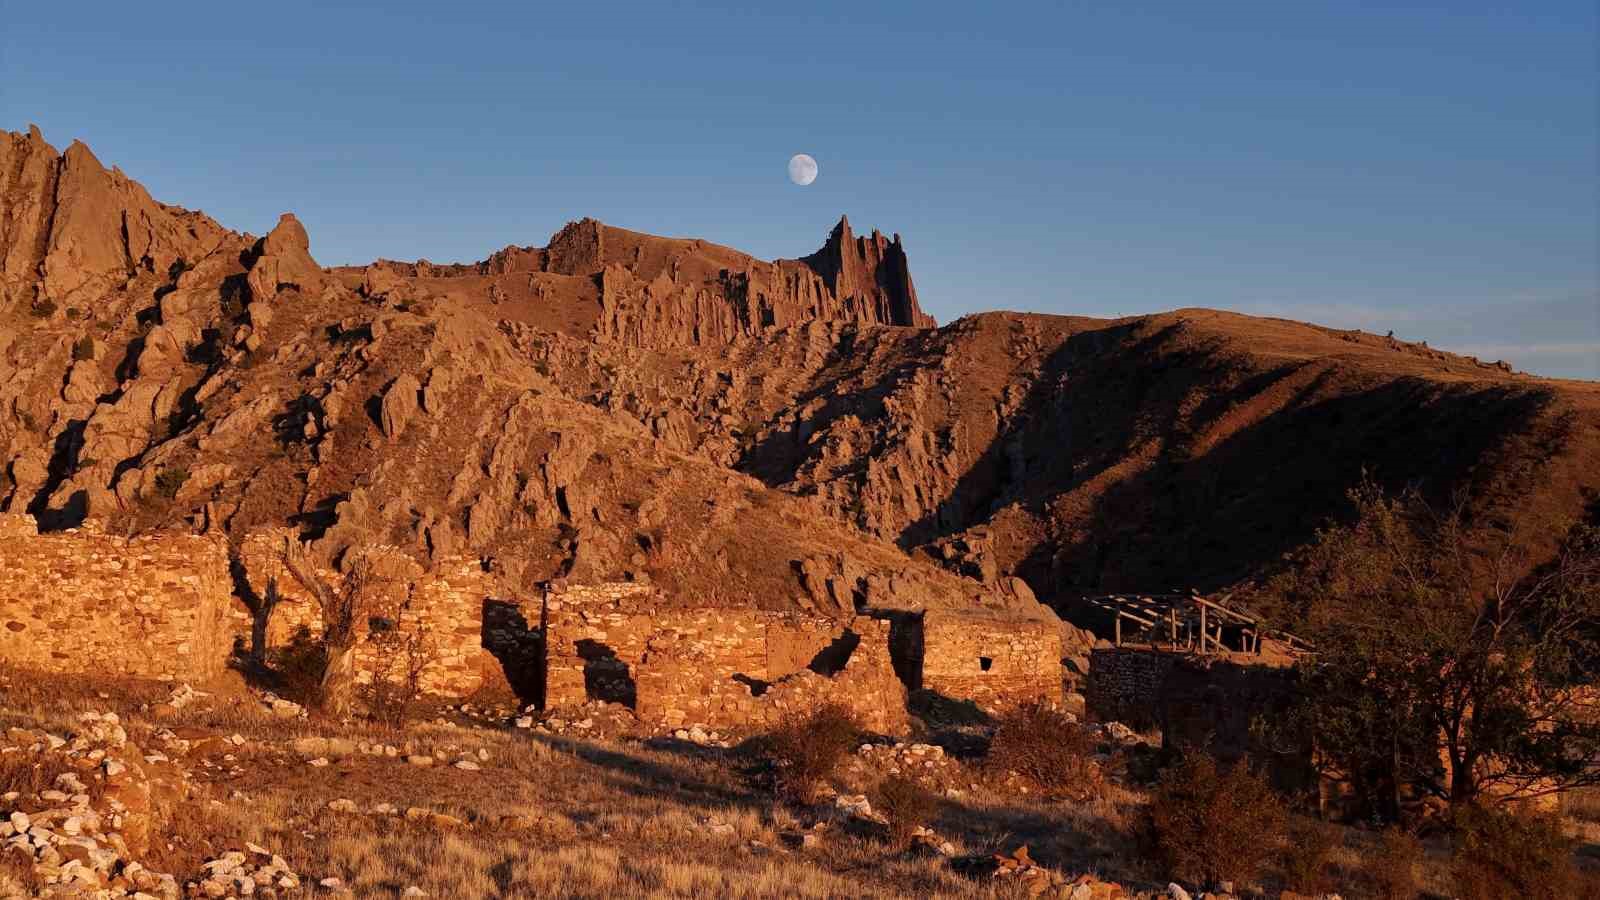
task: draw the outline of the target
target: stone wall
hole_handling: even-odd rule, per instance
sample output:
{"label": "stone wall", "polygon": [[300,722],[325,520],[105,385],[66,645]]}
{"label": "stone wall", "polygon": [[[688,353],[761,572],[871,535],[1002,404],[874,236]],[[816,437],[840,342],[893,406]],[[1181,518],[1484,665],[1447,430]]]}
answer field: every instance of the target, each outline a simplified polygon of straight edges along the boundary
{"label": "stone wall", "polygon": [[[400,677],[414,660],[420,667],[419,685],[425,693],[443,696],[466,696],[483,689],[509,689],[502,666],[485,646],[484,610],[495,594],[493,580],[477,559],[447,559],[426,572],[409,556],[394,548],[378,546],[361,551],[379,578],[375,590],[384,597],[377,615],[357,619],[357,680],[369,684],[378,672]],[[320,636],[323,626],[320,608],[308,591],[286,572],[282,562],[283,541],[293,535],[286,529],[268,529],[246,536],[237,553],[249,590],[241,603],[234,604],[229,624],[233,638],[249,647],[261,640],[266,648],[283,647],[300,631],[312,637]],[[344,573],[320,566],[316,573],[336,590],[344,584]],[[270,584],[279,599],[262,621]],[[383,633],[375,639],[371,625],[376,624]],[[405,586],[414,586],[407,598]]]}
{"label": "stone wall", "polygon": [[545,597],[540,612],[526,611],[528,621],[542,620],[547,642],[545,705],[547,709],[599,699],[627,703],[643,721],[662,725],[767,726],[791,714],[834,701],[851,707],[873,731],[899,733],[906,728],[905,691],[889,658],[889,622],[858,616],[846,625],[823,617],[742,609],[676,609],[649,588],[629,583],[568,588]]}
{"label": "stone wall", "polygon": [[1145,649],[1125,648],[1101,648],[1091,650],[1088,675],[1084,692],[1086,709],[1091,720],[1105,722],[1121,722],[1135,728],[1150,728],[1157,723],[1160,692],[1169,672],[1179,659],[1178,654]]}
{"label": "stone wall", "polygon": [[[762,726],[833,701],[849,706],[873,730],[895,734],[907,728],[907,684],[991,707],[1007,700],[1061,697],[1060,638],[1052,623],[977,611],[910,613],[842,619],[736,608],[685,607],[648,586],[628,583],[563,587],[529,602],[496,599],[496,580],[477,559],[450,559],[427,571],[396,547],[359,549],[361,565],[375,574],[371,589],[381,600],[356,621],[358,680],[398,676],[420,659],[420,687],[429,694],[463,697],[486,688],[513,690],[550,708],[598,699],[625,703],[650,725]],[[0,659],[23,666],[62,671],[100,671],[201,680],[220,674],[234,648],[267,652],[322,633],[321,607],[284,566],[285,542],[298,539],[290,529],[268,529],[246,536],[231,559],[224,539],[172,534],[124,540],[87,528],[42,536],[28,517],[0,517]],[[340,569],[316,568],[317,576],[337,592],[346,584],[352,560],[342,560]]]}
{"label": "stone wall", "polygon": [[40,535],[30,516],[0,516],[0,660],[29,669],[202,680],[222,673],[230,648],[226,622],[233,600],[226,543],[193,535],[162,535],[129,539],[102,534],[92,522],[80,529]]}
{"label": "stone wall", "polygon": [[1263,768],[1278,789],[1288,792],[1311,790],[1316,783],[1309,746],[1299,747],[1276,731],[1297,696],[1296,676],[1293,668],[1265,663],[1252,654],[1198,654],[1125,647],[1096,649],[1091,657],[1086,704],[1091,718],[1100,721],[1119,721],[1138,729],[1159,728],[1164,748],[1171,750],[1189,747],[1201,748],[1228,763],[1245,759]]}
{"label": "stone wall", "polygon": [[986,709],[1033,700],[1055,703],[1062,701],[1062,645],[1058,622],[1002,616],[983,610],[933,610],[923,613],[921,627],[920,687],[954,699],[969,699]]}

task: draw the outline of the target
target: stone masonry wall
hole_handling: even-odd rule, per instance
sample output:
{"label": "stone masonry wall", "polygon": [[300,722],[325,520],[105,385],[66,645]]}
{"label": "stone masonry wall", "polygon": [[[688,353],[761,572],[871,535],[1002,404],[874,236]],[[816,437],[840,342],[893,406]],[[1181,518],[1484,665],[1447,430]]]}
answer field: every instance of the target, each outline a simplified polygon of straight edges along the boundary
{"label": "stone masonry wall", "polygon": [[[415,584],[408,606],[394,608],[395,620],[386,623],[407,647],[406,636],[418,635],[417,660],[427,662],[421,667],[420,686],[425,693],[443,696],[467,696],[483,688],[507,688],[501,664],[484,648],[484,608],[494,593],[493,579],[476,559],[448,559],[427,571],[398,549],[379,546],[362,551],[375,570],[394,580],[383,588],[391,593],[398,585]],[[232,635],[248,644],[259,636],[268,648],[284,646],[299,630],[318,637],[323,627],[320,608],[307,591],[283,570],[282,557],[283,540],[292,533],[285,529],[268,529],[248,535],[241,543],[238,556],[252,594],[244,604],[234,603],[229,623]],[[400,678],[411,659],[395,657],[394,647],[375,642],[367,618],[357,622],[357,681],[369,684],[380,671]],[[269,582],[274,582],[281,601],[274,605],[263,629],[257,623]],[[346,576],[332,569],[318,568],[318,574],[337,590]]]}
{"label": "stone masonry wall", "polygon": [[0,516],[0,660],[30,669],[203,680],[222,673],[230,650],[225,618],[234,604],[225,542],[192,535],[163,535],[128,539],[100,533],[92,522],[82,528],[40,536],[30,516]]}
{"label": "stone masonry wall", "polygon": [[1102,648],[1092,652],[1085,703],[1092,719],[1121,722],[1136,728],[1159,728],[1165,748],[1199,747],[1228,762],[1247,758],[1264,768],[1277,788],[1293,793],[1313,786],[1309,748],[1285,748],[1291,742],[1264,739],[1257,726],[1280,722],[1295,698],[1296,684],[1293,668],[1261,662],[1259,657],[1245,655],[1176,653],[1144,648]]}
{"label": "stone masonry wall", "polygon": [[[687,724],[761,726],[832,701],[851,707],[870,729],[899,733],[906,727],[905,692],[889,659],[889,623],[859,616],[846,625],[822,617],[741,609],[674,609],[648,588],[627,583],[567,588],[544,599],[542,613],[547,642],[546,709],[600,699],[630,703],[641,720],[671,727]],[[525,615],[530,623],[540,619],[531,609]]]}
{"label": "stone masonry wall", "polygon": [[1139,729],[1156,725],[1159,694],[1169,672],[1179,658],[1178,654],[1143,649],[1121,648],[1099,648],[1091,651],[1088,675],[1084,693],[1086,709],[1091,719],[1103,722],[1117,721]]}
{"label": "stone masonry wall", "polygon": [[981,611],[949,610],[928,610],[922,617],[920,686],[953,699],[971,699],[984,709],[1033,700],[1057,703],[1062,700],[1062,644],[1058,624],[1041,620],[1008,618]]}

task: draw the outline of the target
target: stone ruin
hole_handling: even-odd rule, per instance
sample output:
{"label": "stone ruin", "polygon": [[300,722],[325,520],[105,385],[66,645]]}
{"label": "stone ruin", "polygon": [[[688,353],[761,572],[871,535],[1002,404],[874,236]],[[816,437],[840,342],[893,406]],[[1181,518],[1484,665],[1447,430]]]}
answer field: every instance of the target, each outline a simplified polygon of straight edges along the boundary
{"label": "stone ruin", "polygon": [[227,661],[229,615],[234,605],[225,543],[188,534],[125,538],[103,534],[90,523],[83,528],[41,535],[30,516],[0,516],[0,661],[42,671],[112,672],[145,677],[167,676],[202,680],[221,674]]}
{"label": "stone ruin", "polygon": [[[359,677],[369,682],[391,662],[381,644],[368,639],[376,629],[426,637],[429,656],[419,679],[422,691],[460,698],[485,690],[507,689],[547,710],[599,700],[623,703],[649,725],[765,726],[788,714],[834,701],[850,707],[871,729],[896,734],[906,729],[908,692],[921,690],[988,709],[1028,699],[1062,699],[1062,641],[1057,621],[977,608],[863,614],[844,620],[802,613],[687,605],[644,584],[616,583],[562,586],[516,603],[496,596],[496,580],[479,559],[453,559],[426,571],[396,548],[370,547],[360,552],[411,587],[404,607],[357,624]],[[233,553],[222,538],[186,535],[120,538],[91,527],[41,535],[28,516],[2,516],[0,525],[0,660],[28,669],[203,681],[223,673],[231,654],[284,646],[299,634],[314,639],[322,629],[319,606],[282,566],[285,528],[253,533]],[[322,568],[318,575],[337,586],[341,573]]]}
{"label": "stone ruin", "polygon": [[766,725],[793,712],[832,702],[849,705],[870,729],[891,733],[903,732],[907,723],[906,689],[897,676],[889,652],[890,622],[859,616],[846,623],[812,615],[743,609],[673,609],[658,592],[645,585],[620,583],[573,587],[551,594],[542,604],[543,631],[547,636],[543,705],[552,708],[599,700],[625,703],[645,722],[674,728],[693,723],[715,726]]}

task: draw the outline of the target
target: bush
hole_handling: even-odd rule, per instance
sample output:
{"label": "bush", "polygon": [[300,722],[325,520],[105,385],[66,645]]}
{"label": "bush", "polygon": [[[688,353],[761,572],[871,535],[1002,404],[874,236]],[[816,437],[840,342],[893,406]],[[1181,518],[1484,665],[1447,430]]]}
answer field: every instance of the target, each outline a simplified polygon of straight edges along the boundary
{"label": "bush", "polygon": [[1154,853],[1178,879],[1200,884],[1252,880],[1284,842],[1287,818],[1283,804],[1264,779],[1242,762],[1225,771],[1205,752],[1189,748],[1159,779],[1149,808],[1147,826]]}
{"label": "bush", "polygon": [[39,298],[32,305],[30,309],[31,314],[36,318],[44,319],[50,317],[56,312],[57,308],[56,304],[48,298]]}
{"label": "bush", "polygon": [[1296,892],[1306,894],[1320,894],[1333,889],[1329,870],[1335,853],[1342,845],[1342,835],[1337,827],[1323,822],[1311,821],[1296,824],[1290,831],[1289,840],[1283,855],[1283,874],[1287,886]]}
{"label": "bush", "polygon": [[417,627],[403,632],[393,627],[371,629],[368,640],[378,650],[371,681],[360,688],[360,698],[373,718],[382,723],[396,728],[405,724],[422,696],[421,675],[439,656],[434,640],[427,630]]}
{"label": "bush", "polygon": [[1396,827],[1391,827],[1383,832],[1379,846],[1369,858],[1368,871],[1374,881],[1375,897],[1379,900],[1415,900],[1421,889],[1421,866],[1423,859],[1423,846],[1413,834]]}
{"label": "bush", "polygon": [[870,799],[874,810],[882,814],[886,819],[891,843],[897,847],[905,847],[917,830],[930,822],[937,810],[937,798],[912,780],[901,775],[891,775],[880,782]]}
{"label": "bush", "polygon": [[164,469],[157,474],[154,484],[157,495],[166,500],[171,500],[175,498],[189,477],[189,472],[185,467],[175,466]]}
{"label": "bush", "polygon": [[1461,808],[1455,818],[1454,876],[1460,900],[1491,900],[1508,897],[1548,900],[1578,896],[1578,875],[1571,856],[1576,843],[1565,835],[1559,817],[1551,814],[1520,814],[1474,805]]}
{"label": "bush", "polygon": [[85,361],[94,359],[94,340],[86,334],[73,344],[72,355],[72,359],[76,361]]}
{"label": "bush", "polygon": [[306,706],[320,706],[320,685],[327,663],[326,650],[304,625],[295,630],[288,642],[269,651],[268,666],[275,676],[278,694]]}
{"label": "bush", "polygon": [[805,805],[814,802],[823,783],[833,772],[841,760],[859,742],[861,730],[853,714],[842,705],[830,704],[819,708],[809,715],[791,718],[780,725],[769,737],[771,756],[777,769],[775,785],[778,795]]}
{"label": "bush", "polygon": [[1098,793],[1101,783],[1099,766],[1094,762],[1095,741],[1092,735],[1070,715],[1043,702],[1029,702],[1001,713],[985,762],[998,774],[1015,773],[1048,797],[1085,800]]}

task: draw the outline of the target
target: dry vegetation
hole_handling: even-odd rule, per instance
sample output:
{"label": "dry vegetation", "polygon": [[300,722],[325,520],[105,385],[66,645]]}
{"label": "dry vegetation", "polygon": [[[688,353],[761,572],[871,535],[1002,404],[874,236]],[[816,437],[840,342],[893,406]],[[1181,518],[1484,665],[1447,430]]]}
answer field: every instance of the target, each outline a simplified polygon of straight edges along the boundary
{"label": "dry vegetation", "polygon": [[[241,684],[207,686],[212,694],[157,722],[147,714],[172,685],[9,674],[0,684],[0,730],[15,726],[68,731],[78,711],[116,711],[140,747],[157,748],[163,727],[193,742],[182,763],[192,779],[188,801],[166,805],[147,864],[191,880],[206,861],[252,842],[280,854],[318,897],[317,880],[334,876],[358,896],[398,896],[413,885],[435,897],[573,896],[882,897],[1025,896],[1027,884],[991,877],[995,857],[1026,845],[1040,867],[1071,876],[1087,872],[1137,890],[1157,891],[1174,877],[1237,878],[1275,898],[1281,889],[1337,889],[1346,897],[1460,896],[1458,873],[1502,872],[1505,845],[1491,828],[1472,854],[1452,860],[1449,840],[1319,825],[1281,810],[1247,769],[1219,770],[1202,757],[1186,758],[1149,791],[1112,777],[1074,801],[1021,794],[981,756],[961,762],[959,772],[976,790],[930,792],[911,772],[893,776],[860,763],[854,727],[834,709],[781,730],[805,749],[767,737],[727,750],[668,740],[586,740],[511,728],[438,707],[425,708],[404,728],[373,720],[277,719]],[[327,766],[312,766],[294,744],[307,736],[398,746],[443,760],[425,768],[382,756],[330,752]],[[784,752],[806,759],[814,778],[810,804],[774,776]],[[53,781],[55,773],[10,764],[0,753],[0,788],[27,791]],[[838,815],[829,797],[834,793],[868,795],[880,822]],[[955,851],[947,859],[913,836],[924,825]],[[27,892],[26,871],[0,867],[0,882]],[[477,772],[445,764],[461,755],[481,760]],[[329,807],[344,798],[355,802],[354,813]],[[1107,750],[1085,737],[1089,754]]]}

